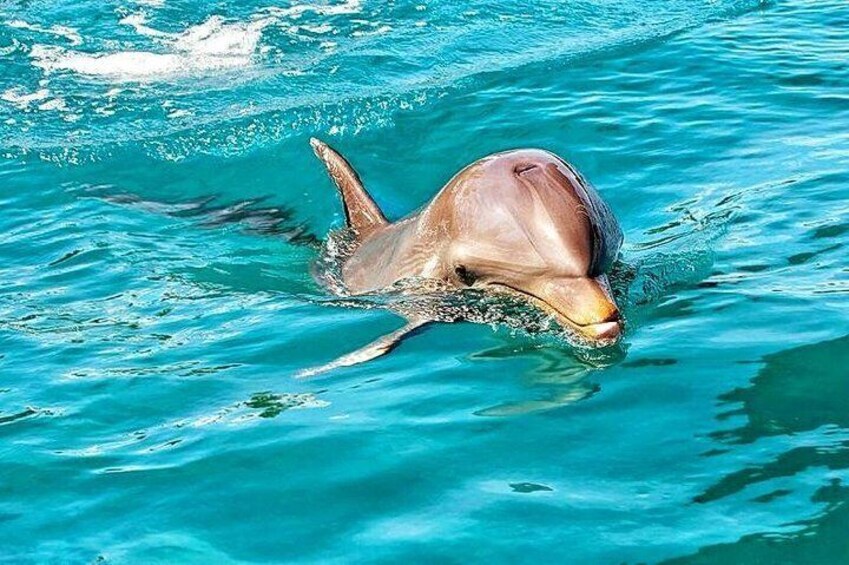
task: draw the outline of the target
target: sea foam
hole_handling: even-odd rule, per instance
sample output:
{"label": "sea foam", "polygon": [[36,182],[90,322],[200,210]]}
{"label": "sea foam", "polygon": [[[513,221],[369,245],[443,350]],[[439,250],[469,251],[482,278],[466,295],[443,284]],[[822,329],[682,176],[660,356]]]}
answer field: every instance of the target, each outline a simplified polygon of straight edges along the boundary
{"label": "sea foam", "polygon": [[[119,81],[148,80],[246,67],[253,65],[264,28],[273,25],[281,25],[284,20],[294,21],[309,13],[327,17],[356,13],[361,10],[361,0],[344,0],[338,3],[325,5],[296,4],[286,8],[272,7],[261,9],[246,21],[227,21],[219,15],[212,15],[202,23],[189,27],[180,33],[169,33],[149,26],[145,13],[134,13],[122,18],[119,23],[133,28],[139,35],[152,40],[160,46],[161,50],[128,50],[112,52],[85,52],[54,45],[34,44],[29,52],[33,65],[47,71],[69,71],[81,74],[108,78]],[[44,30],[39,30],[64,35],[72,40],[72,45],[80,45],[83,41],[79,35],[69,35],[67,28]],[[320,24],[323,33],[333,29],[325,24]]]}
{"label": "sea foam", "polygon": [[56,46],[34,45],[30,53],[34,65],[47,71],[66,70],[82,74],[129,80],[244,67],[251,64],[264,27],[270,22],[267,18],[254,21],[228,23],[218,16],[212,16],[202,23],[177,34],[170,34],[148,27],[143,16],[135,15],[125,18],[122,22],[135,28],[138,33],[158,40],[166,52],[131,50],[108,53],[86,53]]}

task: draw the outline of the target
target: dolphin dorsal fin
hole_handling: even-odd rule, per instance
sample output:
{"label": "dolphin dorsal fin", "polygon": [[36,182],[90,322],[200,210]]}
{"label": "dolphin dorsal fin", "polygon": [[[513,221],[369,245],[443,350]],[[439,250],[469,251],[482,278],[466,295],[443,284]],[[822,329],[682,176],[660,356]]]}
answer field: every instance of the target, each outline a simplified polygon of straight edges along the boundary
{"label": "dolphin dorsal fin", "polygon": [[364,238],[375,230],[389,224],[380,209],[365,189],[357,173],[346,159],[330,146],[315,138],[311,138],[310,143],[317,157],[324,163],[331,178],[336,184],[342,198],[348,226],[356,232],[358,238]]}

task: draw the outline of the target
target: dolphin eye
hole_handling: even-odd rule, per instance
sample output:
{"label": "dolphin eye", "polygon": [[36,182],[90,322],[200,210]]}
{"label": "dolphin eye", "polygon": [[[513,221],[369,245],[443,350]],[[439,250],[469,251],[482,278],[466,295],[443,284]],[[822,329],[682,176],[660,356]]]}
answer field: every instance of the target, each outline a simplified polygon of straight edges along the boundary
{"label": "dolphin eye", "polygon": [[477,277],[463,265],[459,265],[455,267],[455,273],[462,282],[464,284],[467,286],[472,286],[474,283]]}

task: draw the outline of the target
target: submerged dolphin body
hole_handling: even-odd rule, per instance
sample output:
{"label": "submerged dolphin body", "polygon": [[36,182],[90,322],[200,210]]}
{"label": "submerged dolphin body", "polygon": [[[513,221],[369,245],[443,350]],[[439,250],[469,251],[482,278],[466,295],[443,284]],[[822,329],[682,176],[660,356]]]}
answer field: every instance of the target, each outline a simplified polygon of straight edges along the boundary
{"label": "submerged dolphin body", "polygon": [[[618,222],[602,199],[571,165],[547,150],[525,149],[494,154],[474,162],[456,174],[422,210],[396,222],[389,222],[365,189],[354,169],[338,152],[317,139],[310,140],[314,151],[324,164],[342,196],[347,223],[355,238],[353,251],[342,264],[341,275],[348,292],[355,295],[379,292],[409,278],[435,279],[454,289],[477,288],[499,290],[525,299],[591,343],[606,344],[619,338],[623,324],[605,273],[617,256],[623,240]],[[386,353],[406,335],[429,320],[414,317],[408,326],[309,374],[364,361]]]}

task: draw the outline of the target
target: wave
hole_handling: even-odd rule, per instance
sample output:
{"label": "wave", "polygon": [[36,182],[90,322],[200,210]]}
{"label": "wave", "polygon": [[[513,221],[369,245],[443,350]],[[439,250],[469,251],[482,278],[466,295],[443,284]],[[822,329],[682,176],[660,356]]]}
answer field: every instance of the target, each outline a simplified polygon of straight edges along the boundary
{"label": "wave", "polygon": [[[188,75],[250,66],[255,60],[264,27],[282,24],[286,18],[298,18],[309,12],[324,16],[356,13],[360,7],[360,0],[346,0],[339,4],[323,5],[295,5],[288,8],[265,8],[252,15],[248,21],[228,21],[220,15],[212,15],[202,23],[188,28],[178,33],[165,32],[150,26],[147,16],[141,12],[131,14],[119,19],[119,24],[132,27],[139,36],[154,39],[163,52],[134,50],[90,53],[51,45],[34,44],[30,53],[34,65],[48,73],[60,70],[108,78],[114,81],[154,80],[176,75]],[[72,39],[72,45],[81,45],[84,41],[77,32],[65,27],[55,26],[47,30],[17,20],[11,26],[62,35]]]}
{"label": "wave", "polygon": [[161,53],[142,51],[124,51],[112,53],[86,53],[55,46],[35,45],[30,52],[34,65],[49,73],[60,69],[93,76],[111,77],[116,80],[131,80],[177,74],[187,74],[245,67],[251,64],[253,54],[261,34],[261,26],[255,23],[247,24],[225,24],[221,18],[213,17],[202,24],[188,30],[172,41],[173,52]]}
{"label": "wave", "polygon": [[[405,2],[384,10],[352,0],[329,4],[297,4],[284,8],[260,7],[240,18],[218,14],[206,15],[202,22],[169,32],[164,18],[154,24],[156,7],[126,14],[118,20],[119,28],[136,32],[127,40],[91,37],[75,31],[86,48],[44,42],[45,34],[34,32],[35,23],[18,29],[31,35],[13,38],[24,46],[30,70],[19,70],[30,78],[15,85],[15,93],[26,96],[25,84],[35,82],[34,92],[49,85],[65,103],[63,107],[38,107],[24,116],[11,113],[5,123],[8,155],[34,155],[54,162],[81,162],[111,154],[110,145],[141,143],[149,155],[177,160],[192,152],[235,154],[311,130],[348,134],[390,124],[394,113],[417,107],[450,89],[467,88],[506,71],[537,64],[562,65],[624,47],[634,48],[720,18],[733,16],[762,5],[762,0],[736,0],[696,3],[671,0],[659,7],[660,15],[647,13],[641,3],[629,2],[601,6],[580,2],[565,6],[541,0],[527,6],[488,11],[486,2],[472,3],[464,9],[454,6],[427,7]],[[68,134],[74,133],[73,155],[68,155]],[[54,124],[57,111],[65,123]],[[0,124],[6,112],[0,107]]]}

